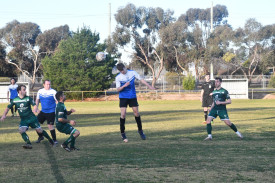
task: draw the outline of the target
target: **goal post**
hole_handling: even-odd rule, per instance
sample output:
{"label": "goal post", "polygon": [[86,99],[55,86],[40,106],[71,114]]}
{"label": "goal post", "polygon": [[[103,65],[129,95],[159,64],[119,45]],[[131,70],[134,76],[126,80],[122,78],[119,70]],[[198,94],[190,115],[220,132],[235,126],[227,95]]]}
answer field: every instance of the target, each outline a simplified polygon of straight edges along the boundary
{"label": "goal post", "polygon": [[[8,87],[10,84],[10,82],[0,82],[0,103],[8,103],[7,99],[7,95]],[[19,86],[20,85],[25,85],[26,87],[27,94],[25,95],[29,95],[30,94],[30,90],[29,83],[27,82],[19,82],[15,83]]]}
{"label": "goal post", "polygon": [[234,99],[248,99],[248,80],[246,79],[222,79],[222,84],[221,86],[228,91],[231,98]]}

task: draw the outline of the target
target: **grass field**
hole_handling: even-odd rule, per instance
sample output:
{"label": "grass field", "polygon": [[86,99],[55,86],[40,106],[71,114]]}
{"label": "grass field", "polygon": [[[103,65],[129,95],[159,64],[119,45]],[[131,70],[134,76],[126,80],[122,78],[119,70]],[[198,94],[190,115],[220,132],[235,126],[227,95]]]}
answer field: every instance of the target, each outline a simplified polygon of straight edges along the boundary
{"label": "grass field", "polygon": [[[78,111],[69,117],[78,121],[76,128],[82,133],[76,141],[76,146],[82,150],[75,152],[65,152],[60,146],[53,148],[45,140],[40,144],[33,143],[33,150],[26,150],[21,147],[24,143],[18,131],[19,117],[8,117],[5,121],[0,123],[0,182],[14,182],[18,183],[25,182],[41,183],[66,182],[202,182],[274,182],[275,178],[275,100],[233,100],[232,104],[228,106],[229,117],[235,124],[244,137],[241,141],[234,132],[217,118],[213,123],[213,141],[202,141],[207,136],[205,126],[201,124],[203,120],[203,113],[199,101],[139,101],[144,131],[148,139],[144,142],[139,137],[133,115],[128,109],[126,120],[126,130],[129,143],[123,143],[120,137],[119,128],[119,112],[118,102],[77,102],[67,103],[67,109],[73,108]],[[32,128],[28,133],[32,142],[38,137]],[[57,138],[61,144],[68,136],[57,132]],[[7,104],[0,104],[1,116]],[[42,125],[47,131],[46,125]]]}

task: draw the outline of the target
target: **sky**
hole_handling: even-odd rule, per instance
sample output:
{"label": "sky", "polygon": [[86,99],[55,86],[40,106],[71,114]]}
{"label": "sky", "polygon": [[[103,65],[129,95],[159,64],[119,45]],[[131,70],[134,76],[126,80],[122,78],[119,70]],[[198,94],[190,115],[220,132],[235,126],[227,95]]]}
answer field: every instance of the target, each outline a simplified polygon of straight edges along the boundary
{"label": "sky", "polygon": [[43,32],[52,28],[67,24],[72,32],[84,26],[89,26],[92,31],[96,31],[100,34],[101,42],[109,36],[109,4],[111,4],[111,32],[115,31],[116,22],[114,16],[119,8],[125,7],[128,3],[132,3],[137,7],[141,6],[148,7],[159,7],[165,10],[169,9],[174,11],[174,15],[177,19],[182,14],[183,14],[190,8],[198,8],[205,9],[211,7],[212,1],[214,6],[218,4],[226,6],[229,13],[228,22],[235,29],[239,27],[243,27],[247,19],[254,18],[263,25],[275,24],[275,1],[271,0],[212,0],[135,0],[46,0],[0,0],[1,4],[0,13],[0,28],[3,28],[9,22],[15,19],[22,23],[25,22],[32,22],[38,24]]}

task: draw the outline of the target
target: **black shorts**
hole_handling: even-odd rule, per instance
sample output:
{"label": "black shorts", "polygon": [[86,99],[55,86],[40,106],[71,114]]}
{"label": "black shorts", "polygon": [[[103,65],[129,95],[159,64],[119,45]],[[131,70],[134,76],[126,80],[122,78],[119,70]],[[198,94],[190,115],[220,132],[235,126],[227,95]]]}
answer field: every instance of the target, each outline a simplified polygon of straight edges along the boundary
{"label": "black shorts", "polygon": [[40,124],[43,124],[45,120],[47,120],[47,124],[52,125],[54,125],[55,119],[55,112],[49,113],[45,113],[41,111],[40,112],[37,117],[37,118]]}
{"label": "black shorts", "polygon": [[202,103],[202,107],[211,107],[211,106],[213,102],[213,100],[211,96],[207,97],[203,97]]}
{"label": "black shorts", "polygon": [[137,98],[127,99],[129,98],[120,98],[119,107],[121,108],[122,107],[126,107],[126,109],[129,104],[129,107],[135,107],[139,106],[137,100]]}

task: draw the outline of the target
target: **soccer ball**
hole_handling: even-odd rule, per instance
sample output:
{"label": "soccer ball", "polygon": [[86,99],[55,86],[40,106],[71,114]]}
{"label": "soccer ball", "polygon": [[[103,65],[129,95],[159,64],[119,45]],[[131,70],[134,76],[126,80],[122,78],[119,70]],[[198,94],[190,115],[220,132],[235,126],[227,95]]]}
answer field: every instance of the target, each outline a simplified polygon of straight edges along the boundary
{"label": "soccer ball", "polygon": [[96,59],[97,61],[101,61],[105,60],[106,56],[107,55],[103,52],[98,52],[96,55]]}

